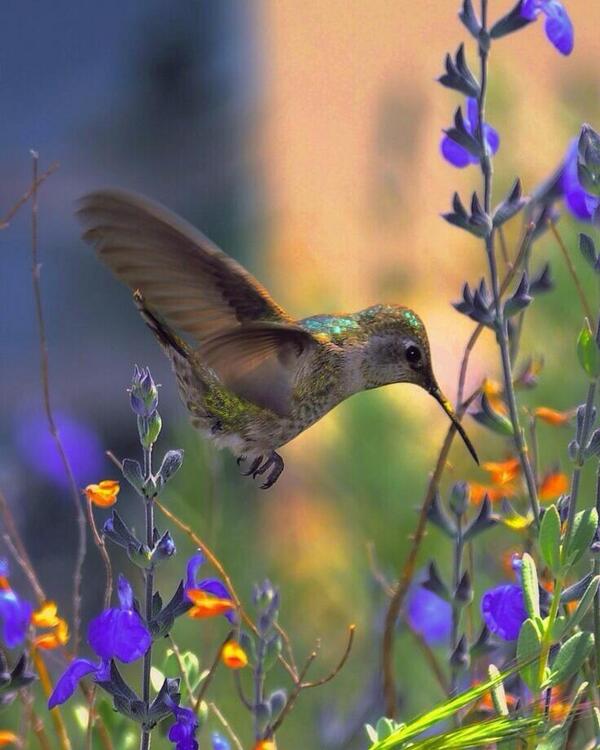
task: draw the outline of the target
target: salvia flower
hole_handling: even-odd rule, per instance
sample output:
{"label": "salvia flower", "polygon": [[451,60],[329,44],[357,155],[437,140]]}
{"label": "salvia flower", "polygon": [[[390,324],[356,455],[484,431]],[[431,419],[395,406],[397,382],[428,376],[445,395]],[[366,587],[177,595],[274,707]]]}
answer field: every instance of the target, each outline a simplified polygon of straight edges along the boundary
{"label": "salvia flower", "polygon": [[536,20],[541,13],[545,15],[545,32],[548,39],[561,54],[568,55],[572,52],[574,44],[574,29],[570,18],[565,8],[559,0],[523,0],[521,11],[522,17],[530,21]]}
{"label": "salvia flower", "polygon": [[103,480],[96,484],[90,484],[86,486],[84,491],[86,496],[90,502],[99,507],[109,507],[115,504],[120,490],[120,485],[118,481],[114,480]]}
{"label": "salvia flower", "polygon": [[33,607],[29,602],[21,598],[10,589],[0,590],[0,619],[2,622],[2,640],[7,648],[14,648],[24,641],[30,624]]}
{"label": "salvia flower", "polygon": [[198,750],[199,745],[195,738],[199,723],[196,714],[190,709],[172,704],[172,710],[176,720],[169,730],[168,735],[169,740],[174,743],[176,750]]}
{"label": "salvia flower", "polygon": [[520,586],[513,584],[503,584],[486,591],[481,600],[481,611],[485,624],[492,633],[507,641],[517,640],[522,623],[527,619],[527,614],[522,590]]}
{"label": "salvia flower", "polygon": [[449,642],[451,630],[451,607],[449,603],[429,590],[424,588],[420,585],[416,585],[411,590],[407,603],[407,619],[411,627],[416,633],[420,634],[429,645],[436,645]]}
{"label": "salvia flower", "polygon": [[537,407],[534,411],[534,415],[546,423],[555,426],[559,426],[567,424],[572,418],[574,413],[573,410],[563,411],[556,410],[552,408],[541,406],[543,407]]}
{"label": "salvia flower", "polygon": [[135,661],[143,656],[151,645],[151,635],[142,619],[134,609],[133,600],[133,592],[129,583],[124,577],[120,575],[118,583],[119,608],[108,608],[89,623],[88,630],[88,642],[101,661],[97,664],[85,659],[76,659],[72,661],[65,672],[57,682],[48,702],[49,709],[62,703],[70,698],[82,678],[91,674],[97,682],[110,679],[110,663],[114,658],[126,663]]}
{"label": "salvia flower", "polygon": [[187,566],[187,575],[184,590],[186,598],[194,605],[188,612],[189,617],[200,619],[224,614],[232,623],[235,618],[235,607],[230,594],[224,584],[217,579],[209,578],[197,581],[197,571],[205,562],[204,554],[199,549],[189,560]]}
{"label": "salvia flower", "polygon": [[46,601],[31,615],[31,622],[37,629],[41,628],[50,631],[37,634],[34,640],[34,645],[39,649],[49,650],[66,645],[69,639],[69,628],[67,622],[59,616],[57,606],[54,601]]}
{"label": "salvia flower", "polygon": [[[479,164],[479,159],[462,146],[447,135],[442,138],[441,145],[441,151],[444,158],[455,167],[463,168],[471,164]],[[477,100],[471,97],[467,99],[466,113],[463,118],[467,130],[470,135],[476,137],[479,123],[478,106]],[[484,123],[483,130],[486,143],[489,150],[492,154],[496,153],[499,147],[499,136],[496,130],[486,123]]]}
{"label": "salvia flower", "polygon": [[153,415],[158,406],[158,389],[154,382],[151,374],[149,368],[140,368],[136,365],[134,368],[134,372],[131,386],[129,390],[131,407],[134,412],[139,416],[147,418]]}
{"label": "salvia flower", "polygon": [[241,669],[248,665],[248,658],[246,653],[239,643],[234,640],[229,640],[223,647],[221,651],[221,660],[229,669]]}
{"label": "salvia flower", "polygon": [[19,597],[10,587],[9,578],[10,572],[8,563],[5,558],[0,558],[0,620],[2,624],[2,640],[7,648],[14,648],[24,641],[30,624],[33,607],[29,602]]}
{"label": "salvia flower", "polygon": [[581,184],[578,173],[578,147],[577,140],[573,139],[570,144],[564,160],[560,181],[566,207],[577,219],[586,222],[591,222],[600,204],[600,198],[587,192]]}

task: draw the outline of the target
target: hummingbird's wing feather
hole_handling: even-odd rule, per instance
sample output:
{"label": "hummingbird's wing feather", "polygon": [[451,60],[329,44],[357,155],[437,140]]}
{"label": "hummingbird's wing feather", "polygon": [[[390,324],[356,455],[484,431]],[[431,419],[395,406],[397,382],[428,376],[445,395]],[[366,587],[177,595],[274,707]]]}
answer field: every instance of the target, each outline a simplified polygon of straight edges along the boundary
{"label": "hummingbird's wing feather", "polygon": [[293,390],[297,373],[307,354],[319,344],[308,332],[296,325],[272,323],[254,323],[235,328],[212,337],[201,346],[198,353],[202,361],[217,372],[223,383],[232,391],[246,399],[281,416],[288,416],[291,410]]}
{"label": "hummingbird's wing feather", "polygon": [[132,192],[110,189],[94,192],[82,198],[77,212],[85,228],[84,239],[93,245],[101,258],[119,278],[134,290],[140,291],[147,306],[158,311],[168,323],[193,337],[200,343],[216,333],[247,323],[262,320],[291,322],[291,318],[271,298],[268,293],[251,274],[207,239],[199,230],[159,204]]}

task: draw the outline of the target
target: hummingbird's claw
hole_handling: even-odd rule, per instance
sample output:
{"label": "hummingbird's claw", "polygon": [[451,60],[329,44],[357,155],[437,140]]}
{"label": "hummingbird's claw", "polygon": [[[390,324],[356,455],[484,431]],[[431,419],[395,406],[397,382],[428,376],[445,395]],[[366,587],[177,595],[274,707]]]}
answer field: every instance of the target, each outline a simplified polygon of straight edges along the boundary
{"label": "hummingbird's claw", "polygon": [[[248,476],[252,475],[255,476],[255,473],[259,468],[263,460],[263,456],[259,456],[252,462],[247,471],[243,471],[241,472],[243,476]],[[240,462],[238,458],[238,464]]]}
{"label": "hummingbird's claw", "polygon": [[261,467],[254,472],[253,477],[264,474],[269,469],[271,469],[265,482],[261,485],[261,489],[268,489],[275,483],[281,474],[284,468],[284,462],[281,456],[274,451]]}

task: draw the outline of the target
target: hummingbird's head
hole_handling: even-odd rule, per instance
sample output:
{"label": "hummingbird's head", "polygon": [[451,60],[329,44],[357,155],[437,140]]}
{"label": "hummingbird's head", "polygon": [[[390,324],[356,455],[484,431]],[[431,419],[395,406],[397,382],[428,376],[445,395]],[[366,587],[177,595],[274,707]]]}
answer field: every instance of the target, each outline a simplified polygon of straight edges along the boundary
{"label": "hummingbird's head", "polygon": [[361,312],[358,319],[366,334],[362,369],[366,389],[394,383],[413,383],[423,388],[437,400],[453,423],[474,459],[478,463],[477,455],[472,445],[447,398],[443,394],[434,376],[428,339],[424,324],[413,310],[395,305],[378,305]]}

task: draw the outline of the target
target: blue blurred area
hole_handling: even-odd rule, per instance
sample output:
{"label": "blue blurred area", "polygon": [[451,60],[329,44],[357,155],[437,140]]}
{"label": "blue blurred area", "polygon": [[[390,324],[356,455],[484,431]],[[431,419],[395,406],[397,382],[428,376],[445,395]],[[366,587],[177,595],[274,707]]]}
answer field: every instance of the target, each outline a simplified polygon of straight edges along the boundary
{"label": "blue blurred area", "polygon": [[[40,153],[40,173],[56,160],[61,166],[39,190],[39,246],[43,303],[49,343],[51,393],[62,436],[81,486],[115,473],[103,452],[108,446],[118,455],[135,454],[135,425],[129,416],[125,389],[135,362],[150,364],[159,382],[171,382],[166,361],[139,319],[127,292],[102,268],[81,240],[73,212],[76,199],[88,190],[115,184],[149,194],[203,227],[204,231],[234,255],[248,260],[260,236],[260,176],[247,145],[260,110],[260,67],[256,51],[252,5],[239,0],[122,3],[60,0],[52,3],[4,2],[0,35],[0,78],[5,115],[0,120],[0,216],[4,216],[31,183],[30,148]],[[27,205],[0,235],[2,313],[0,320],[1,368],[0,479],[37,560],[44,559],[43,579],[68,580],[75,530],[64,507],[71,501],[61,480],[62,470],[43,415],[37,331],[31,287],[30,209]],[[174,387],[161,392],[164,411],[182,416]],[[52,537],[39,531],[52,527]]]}

